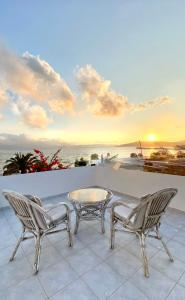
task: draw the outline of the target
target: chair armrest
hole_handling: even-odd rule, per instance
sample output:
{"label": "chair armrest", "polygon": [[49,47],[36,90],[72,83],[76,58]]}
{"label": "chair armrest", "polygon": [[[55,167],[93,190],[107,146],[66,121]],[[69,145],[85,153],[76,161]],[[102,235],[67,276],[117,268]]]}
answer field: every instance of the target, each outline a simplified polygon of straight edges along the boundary
{"label": "chair armrest", "polygon": [[115,207],[119,206],[123,206],[127,208],[131,209],[131,211],[127,218],[126,219],[126,224],[130,224],[129,223],[131,219],[135,214],[137,210],[135,209],[137,208],[132,208],[127,205],[122,201],[119,200],[119,201],[114,202],[111,207],[111,218],[113,221],[114,217],[114,211]]}
{"label": "chair armrest", "polygon": [[125,200],[121,201],[123,200],[119,200],[117,201],[116,201],[112,204],[110,208],[111,208],[113,211],[116,206],[120,206],[121,205],[131,209],[134,209],[132,208],[124,202],[123,201]]}
{"label": "chair armrest", "polygon": [[112,191],[108,189],[105,190],[109,193],[108,194],[106,198],[110,201],[112,199],[113,195]]}

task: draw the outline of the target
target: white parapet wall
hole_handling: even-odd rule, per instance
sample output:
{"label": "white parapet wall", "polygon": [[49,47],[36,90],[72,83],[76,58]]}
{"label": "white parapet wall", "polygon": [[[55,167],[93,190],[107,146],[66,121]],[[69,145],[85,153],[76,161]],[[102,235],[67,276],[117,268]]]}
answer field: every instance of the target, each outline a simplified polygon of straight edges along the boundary
{"label": "white parapet wall", "polygon": [[62,170],[43,172],[6,176],[0,176],[0,208],[8,205],[7,201],[3,198],[2,191],[4,189],[8,189],[16,191],[21,193],[28,194],[33,194],[43,198],[61,194],[78,188],[90,186],[94,185],[95,171],[94,167],[81,167],[77,168]]}
{"label": "white parapet wall", "polygon": [[178,189],[178,193],[172,201],[170,206],[180,210],[185,211],[185,177],[183,176],[172,175],[156,173],[146,172],[141,171],[137,170],[130,170],[121,168],[117,170],[112,169],[114,168],[104,166],[106,167],[99,168],[99,169],[96,175],[96,181],[100,183],[104,187],[110,189],[133,196],[140,197],[147,194],[152,193],[164,188],[172,187]]}
{"label": "white parapet wall", "polygon": [[95,167],[81,167],[64,170],[44,172],[21,175],[3,176],[0,177],[0,208],[7,206],[7,201],[4,200],[2,193],[2,189],[9,189],[17,191],[21,193],[37,195],[42,198],[57,195],[71,191],[78,188],[93,186],[99,186],[111,189],[118,192],[139,197],[149,193],[152,193],[161,189],[169,187],[174,187],[178,189],[178,193],[172,202],[171,207],[184,211],[185,211],[185,177],[181,176],[152,173],[134,170],[119,169],[115,170],[110,166],[99,166]]}

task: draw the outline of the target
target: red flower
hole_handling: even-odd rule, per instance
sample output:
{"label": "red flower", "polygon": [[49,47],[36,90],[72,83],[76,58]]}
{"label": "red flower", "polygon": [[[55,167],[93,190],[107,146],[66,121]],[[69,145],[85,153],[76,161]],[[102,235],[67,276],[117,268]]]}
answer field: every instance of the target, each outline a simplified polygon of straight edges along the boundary
{"label": "red flower", "polygon": [[34,151],[36,154],[40,154],[41,153],[40,150],[36,149],[34,149]]}
{"label": "red flower", "polygon": [[34,151],[37,155],[37,160],[32,166],[30,172],[51,171],[49,170],[60,169],[66,169],[69,167],[67,166],[63,166],[58,156],[58,153],[62,150],[60,149],[56,152],[54,154],[51,158],[50,160],[49,157],[44,155],[43,152],[37,149],[34,149]]}

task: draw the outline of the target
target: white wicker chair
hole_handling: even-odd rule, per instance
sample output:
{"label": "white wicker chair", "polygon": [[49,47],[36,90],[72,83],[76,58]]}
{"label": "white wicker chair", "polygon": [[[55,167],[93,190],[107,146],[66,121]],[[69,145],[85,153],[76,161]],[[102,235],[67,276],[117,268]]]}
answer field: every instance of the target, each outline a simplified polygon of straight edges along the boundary
{"label": "white wicker chair", "polygon": [[[161,241],[165,250],[169,257],[173,263],[173,258],[170,253],[160,234],[159,230],[161,222],[161,218],[164,214],[171,200],[177,193],[177,189],[171,188],[167,188],[150,195],[150,194],[145,196],[141,198],[138,205],[134,208],[129,207],[129,205],[125,204],[124,200],[114,202],[111,208],[111,231],[110,248],[113,249],[114,247],[115,235],[115,231],[119,229],[116,228],[116,224],[121,224],[123,229],[128,232],[135,233],[139,238],[143,263],[144,271],[144,276],[149,277],[148,261],[145,249],[146,247],[145,242],[146,236],[150,237],[155,238]],[[150,234],[153,231],[155,235]]]}
{"label": "white wicker chair", "polygon": [[[39,269],[39,263],[41,248],[41,242],[45,235],[59,232],[65,230],[68,232],[69,243],[69,247],[72,247],[72,238],[70,228],[70,210],[67,204],[63,202],[61,202],[55,205],[51,205],[44,208],[40,199],[37,197],[29,195],[23,195],[16,192],[7,190],[3,190],[3,195],[8,201],[22,225],[22,233],[19,239],[10,259],[11,262],[13,260],[19,247],[21,242],[29,238],[26,234],[27,232],[32,234],[35,239],[35,259],[34,261],[35,273],[37,273]],[[63,228],[56,229],[60,224],[64,225]]]}

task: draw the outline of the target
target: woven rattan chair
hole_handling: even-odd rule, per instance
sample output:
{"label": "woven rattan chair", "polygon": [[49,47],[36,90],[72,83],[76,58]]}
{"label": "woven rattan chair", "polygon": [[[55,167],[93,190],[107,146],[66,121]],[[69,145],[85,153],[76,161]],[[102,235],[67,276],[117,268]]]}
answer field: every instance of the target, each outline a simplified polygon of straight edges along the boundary
{"label": "woven rattan chair", "polygon": [[[29,195],[23,195],[13,191],[5,190],[4,189],[3,194],[8,201],[22,225],[22,233],[19,239],[10,259],[11,262],[13,260],[20,245],[22,241],[23,241],[31,237],[29,236],[25,237],[27,233],[31,233],[35,239],[35,259],[34,261],[35,273],[37,273],[39,269],[39,263],[41,248],[41,242],[44,237],[48,234],[56,233],[65,230],[67,231],[69,240],[69,246],[72,247],[72,238],[70,228],[70,210],[67,204],[62,202],[55,205],[50,205],[43,208],[41,200],[37,197]],[[63,225],[62,228],[57,228],[59,225]]]}
{"label": "woven rattan chair", "polygon": [[161,218],[164,214],[171,200],[177,193],[177,189],[171,188],[167,188],[150,195],[150,194],[143,197],[139,199],[139,204],[132,208],[128,205],[124,203],[124,200],[114,202],[111,208],[111,231],[110,248],[113,249],[114,247],[115,235],[115,231],[119,230],[117,225],[119,224],[123,230],[136,234],[138,237],[140,242],[142,261],[143,259],[144,275],[149,278],[148,258],[147,260],[146,247],[145,243],[146,237],[150,237],[155,238],[161,241],[163,246],[171,261],[173,262],[173,258],[169,251],[160,234],[159,230],[161,223]]}

